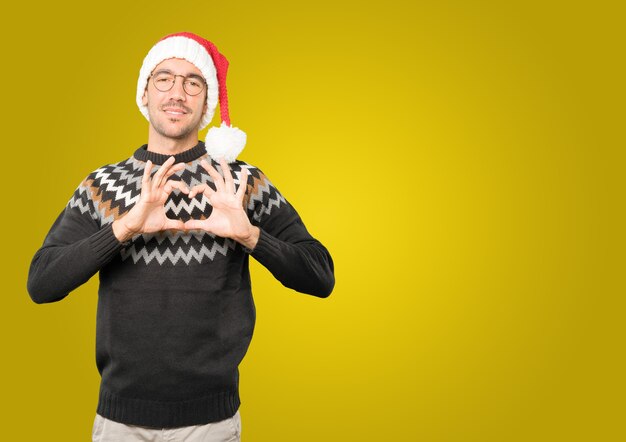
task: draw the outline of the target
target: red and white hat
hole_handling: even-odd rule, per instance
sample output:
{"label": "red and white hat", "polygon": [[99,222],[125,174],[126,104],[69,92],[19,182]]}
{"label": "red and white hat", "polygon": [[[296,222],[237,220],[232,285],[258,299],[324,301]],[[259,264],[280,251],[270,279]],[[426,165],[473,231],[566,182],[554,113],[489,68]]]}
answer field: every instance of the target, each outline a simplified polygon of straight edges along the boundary
{"label": "red and white hat", "polygon": [[227,162],[233,162],[246,145],[246,134],[238,128],[231,126],[229,115],[226,82],[226,76],[229,63],[225,56],[221,54],[213,43],[193,33],[184,32],[167,35],[157,42],[150,50],[143,61],[138,80],[136,101],[142,114],[149,120],[148,107],[143,105],[142,98],[149,78],[155,67],[165,59],[174,58],[185,59],[197,67],[201,72],[207,84],[207,92],[206,96],[207,110],[200,123],[200,130],[207,126],[212,120],[218,101],[220,106],[221,126],[210,128],[205,139],[205,143],[208,154],[214,159],[225,158]]}

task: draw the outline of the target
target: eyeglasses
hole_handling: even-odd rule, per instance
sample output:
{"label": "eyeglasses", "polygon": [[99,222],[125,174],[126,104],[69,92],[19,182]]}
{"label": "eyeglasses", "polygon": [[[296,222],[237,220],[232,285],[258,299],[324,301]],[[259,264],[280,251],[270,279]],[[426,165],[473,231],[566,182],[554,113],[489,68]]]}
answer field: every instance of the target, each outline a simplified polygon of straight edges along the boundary
{"label": "eyeglasses", "polygon": [[204,88],[204,81],[196,76],[191,76],[187,77],[183,75],[177,75],[165,72],[161,72],[152,76],[153,83],[157,90],[162,92],[166,92],[172,89],[178,76],[183,78],[183,89],[188,95],[193,96],[200,94]]}

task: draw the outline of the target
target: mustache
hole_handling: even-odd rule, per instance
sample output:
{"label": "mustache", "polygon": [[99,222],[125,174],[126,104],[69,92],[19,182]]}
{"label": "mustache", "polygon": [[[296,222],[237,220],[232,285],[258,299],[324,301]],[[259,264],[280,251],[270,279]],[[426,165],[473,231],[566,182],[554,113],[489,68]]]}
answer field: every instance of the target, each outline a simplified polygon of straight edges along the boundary
{"label": "mustache", "polygon": [[166,104],[161,107],[161,110],[163,110],[167,108],[177,108],[183,110],[188,113],[191,113],[191,109],[179,103],[171,102]]}

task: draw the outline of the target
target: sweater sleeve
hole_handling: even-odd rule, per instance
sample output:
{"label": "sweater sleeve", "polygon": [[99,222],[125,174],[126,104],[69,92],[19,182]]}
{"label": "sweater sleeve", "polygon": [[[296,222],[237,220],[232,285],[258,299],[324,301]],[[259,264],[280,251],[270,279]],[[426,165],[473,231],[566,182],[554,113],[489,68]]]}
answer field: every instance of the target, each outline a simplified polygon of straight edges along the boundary
{"label": "sweater sleeve", "polygon": [[124,245],[114,236],[111,222],[101,227],[93,203],[90,198],[90,190],[85,179],[78,188],[71,199],[52,225],[41,247],[33,257],[28,274],[27,289],[32,300],[37,304],[56,302],[66,297],[70,292],[86,282],[117,254]]}
{"label": "sweater sleeve", "polygon": [[259,172],[261,185],[253,180],[253,193],[249,207],[253,209],[252,223],[260,228],[260,237],[253,250],[246,249],[253,257],[271,272],[273,276],[285,286],[299,292],[323,298],[328,297],[332,292],[335,282],[333,261],[329,252],[321,242],[311,236],[296,210],[267,179],[262,172]]}

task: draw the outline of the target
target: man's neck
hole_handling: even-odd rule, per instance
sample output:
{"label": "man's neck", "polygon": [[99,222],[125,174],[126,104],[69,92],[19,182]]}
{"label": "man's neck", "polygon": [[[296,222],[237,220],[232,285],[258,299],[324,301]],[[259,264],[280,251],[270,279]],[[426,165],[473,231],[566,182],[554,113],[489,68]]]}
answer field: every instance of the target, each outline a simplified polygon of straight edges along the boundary
{"label": "man's neck", "polygon": [[190,149],[197,145],[198,141],[198,132],[193,132],[183,139],[176,139],[165,137],[159,134],[150,127],[148,139],[147,150],[153,152],[165,155],[175,155]]}

